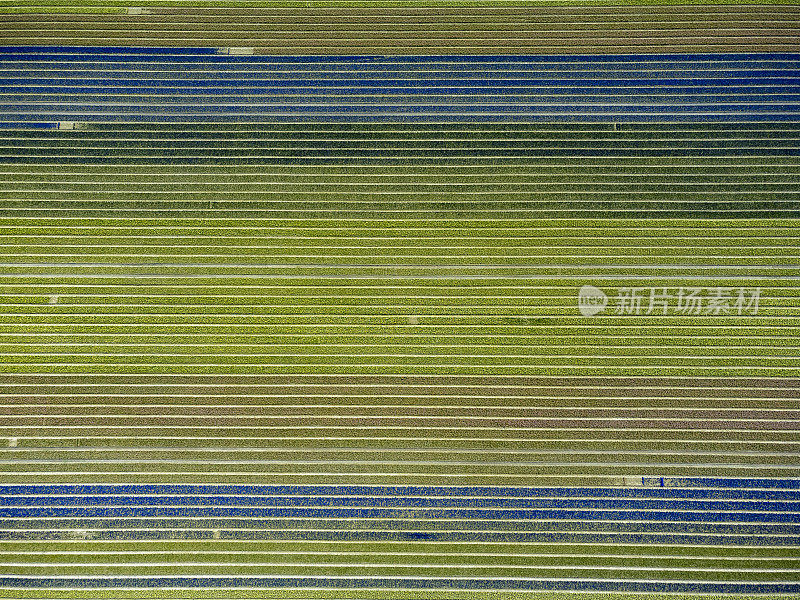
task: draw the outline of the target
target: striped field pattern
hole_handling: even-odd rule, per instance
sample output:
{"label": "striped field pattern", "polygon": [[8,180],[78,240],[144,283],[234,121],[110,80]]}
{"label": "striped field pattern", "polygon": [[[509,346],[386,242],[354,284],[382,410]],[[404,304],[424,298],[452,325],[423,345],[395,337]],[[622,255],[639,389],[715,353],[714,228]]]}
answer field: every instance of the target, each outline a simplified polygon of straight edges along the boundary
{"label": "striped field pattern", "polygon": [[0,0],[0,598],[231,598],[403,600],[751,598],[798,598],[800,589],[800,4],[789,2],[314,0]]}

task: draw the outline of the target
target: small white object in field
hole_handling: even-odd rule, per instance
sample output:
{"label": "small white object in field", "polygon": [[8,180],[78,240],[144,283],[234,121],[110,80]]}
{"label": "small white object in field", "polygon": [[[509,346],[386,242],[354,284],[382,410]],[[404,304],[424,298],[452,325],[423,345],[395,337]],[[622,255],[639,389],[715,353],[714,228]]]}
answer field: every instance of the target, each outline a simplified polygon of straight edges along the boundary
{"label": "small white object in field", "polygon": [[59,300],[59,296],[55,295],[53,295],[49,297],[49,304],[53,305],[57,304]]}
{"label": "small white object in field", "polygon": [[418,323],[418,317],[414,316],[409,316],[408,319],[408,323],[412,325],[417,325]]}
{"label": "small white object in field", "polygon": [[624,482],[625,486],[632,487],[640,487],[644,485],[643,477],[639,476],[624,476]]}
{"label": "small white object in field", "polygon": [[18,438],[14,437],[13,437],[9,439],[8,446],[11,447],[17,447],[18,443]]}
{"label": "small white object in field", "polygon": [[253,55],[255,51],[255,47],[224,47],[219,50],[220,54],[237,55]]}
{"label": "small white object in field", "polygon": [[58,125],[58,129],[61,130],[72,130],[76,128],[76,123],[73,121],[60,121]]}
{"label": "small white object in field", "polygon": [[91,531],[83,529],[79,529],[77,530],[71,530],[70,533],[73,538],[78,539],[88,539],[94,536]]}
{"label": "small white object in field", "polygon": [[139,15],[150,14],[150,11],[145,9],[141,7],[128,7],[126,11],[128,15]]}

